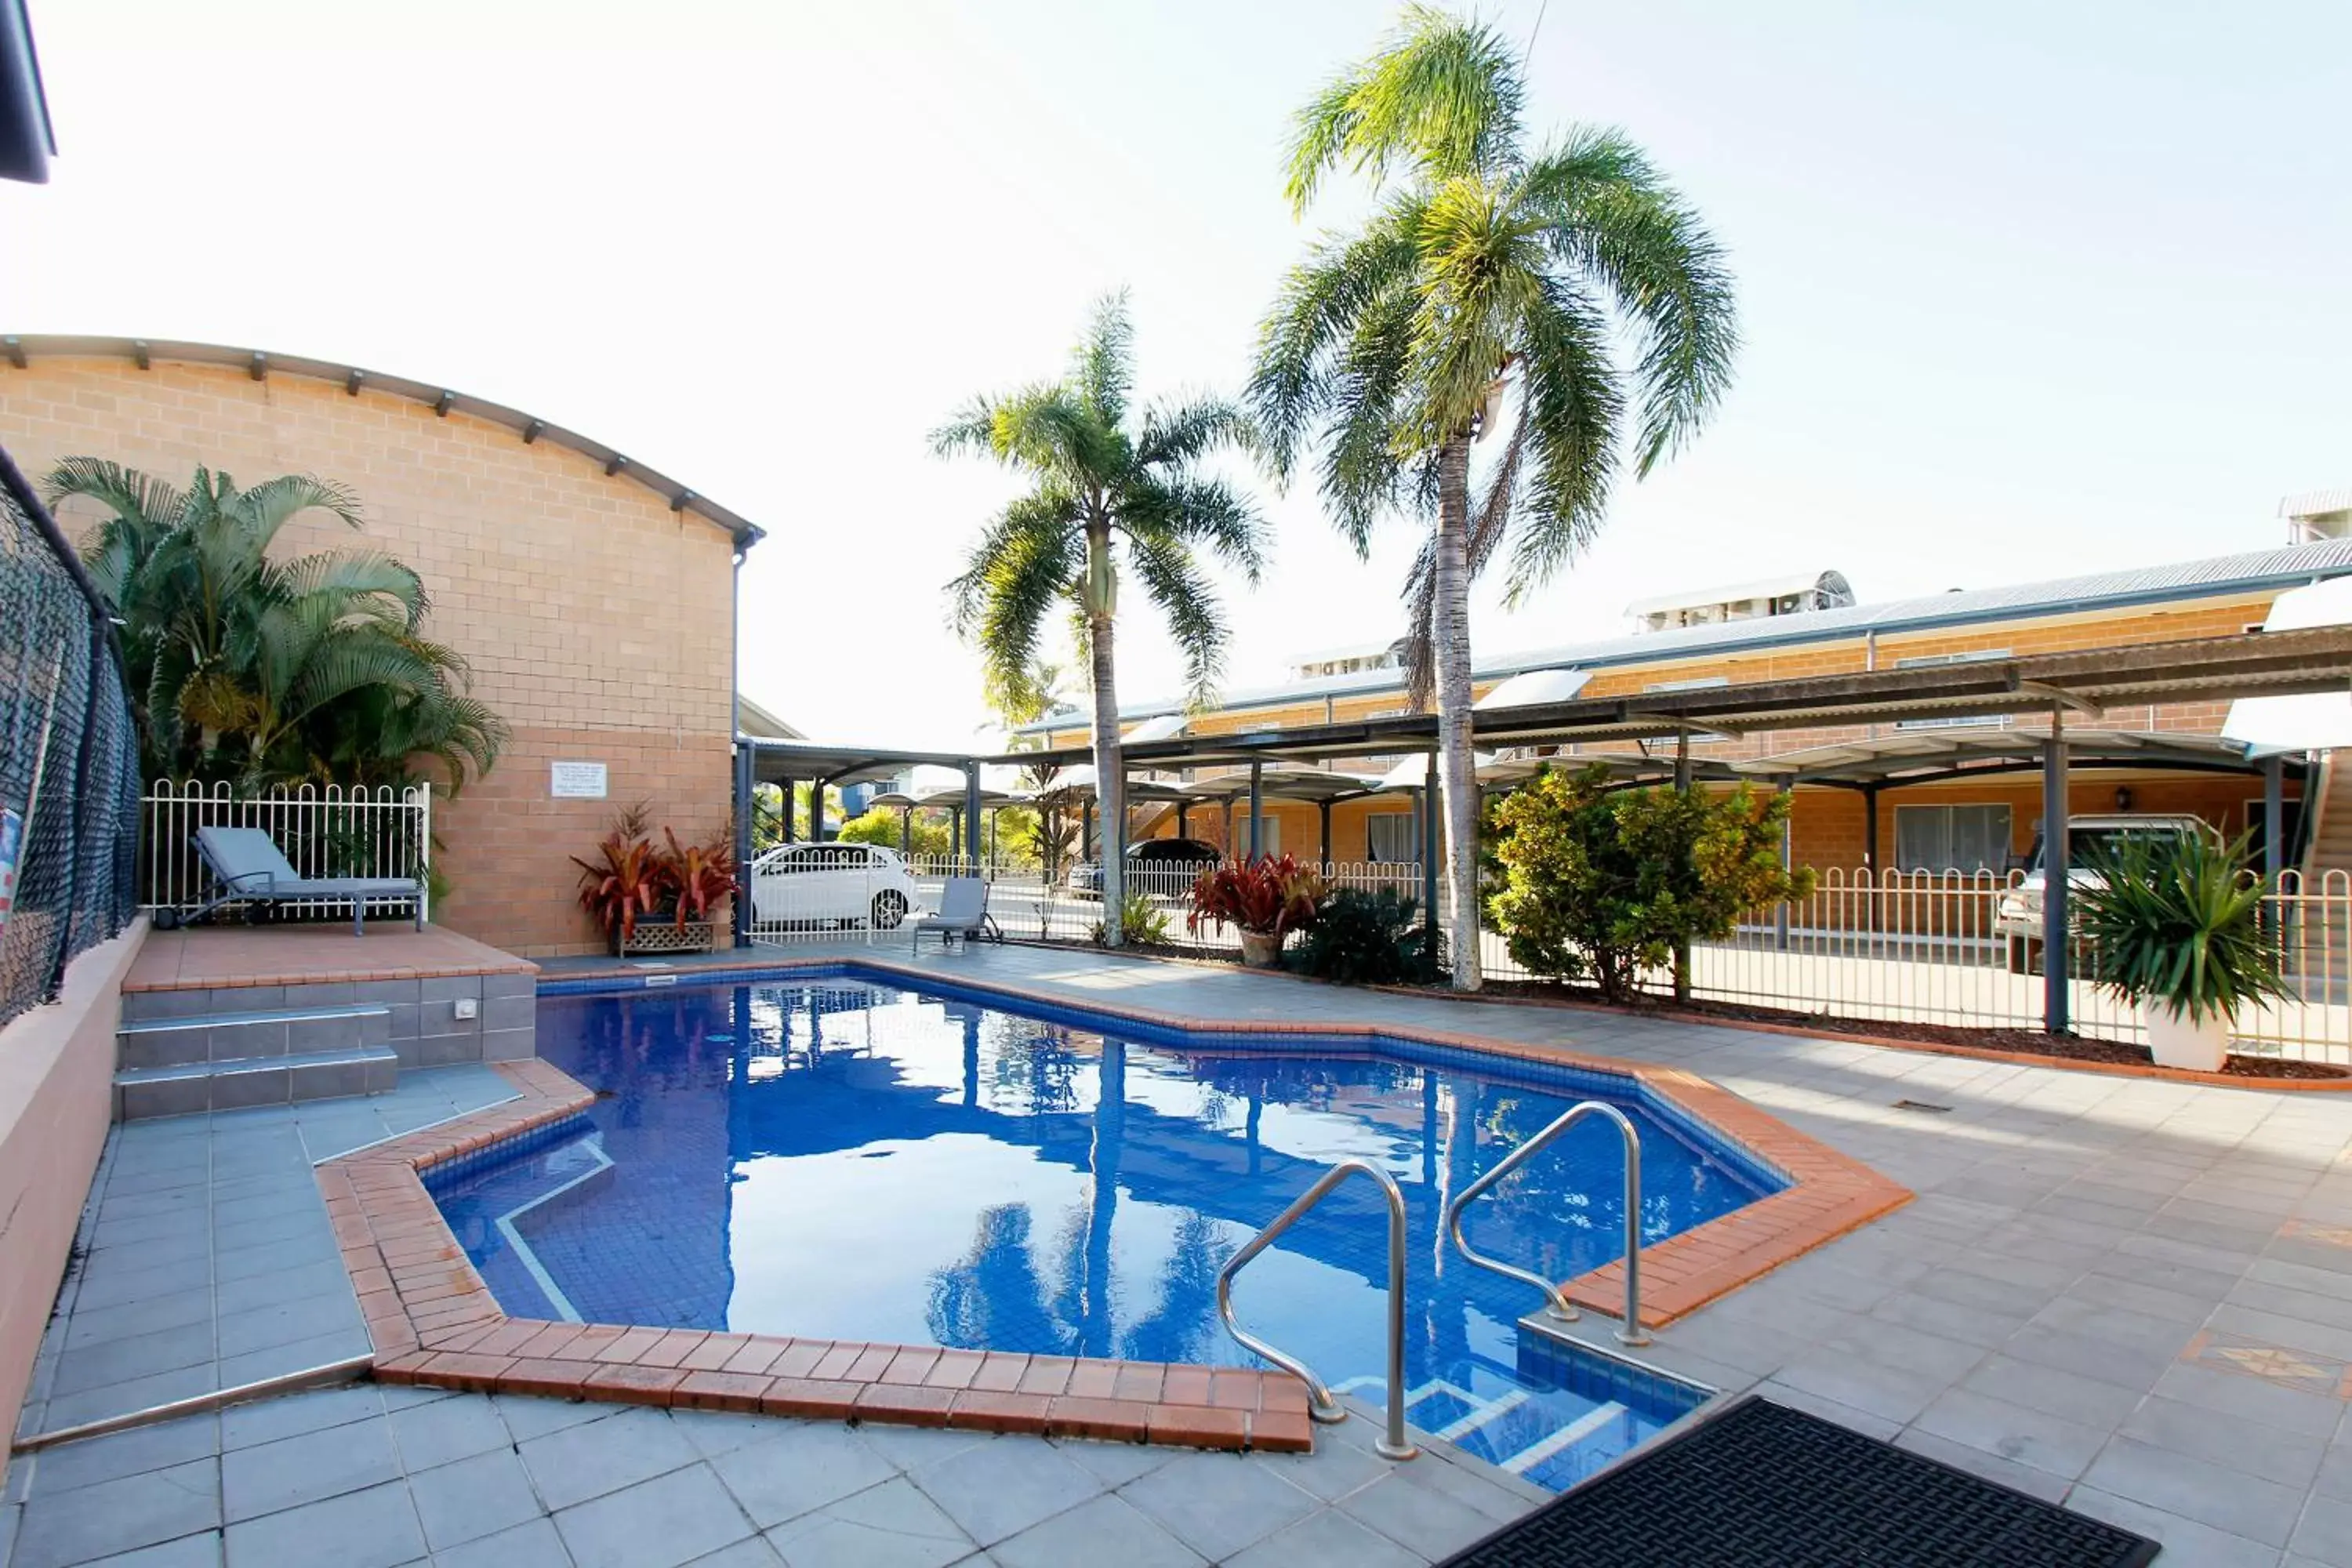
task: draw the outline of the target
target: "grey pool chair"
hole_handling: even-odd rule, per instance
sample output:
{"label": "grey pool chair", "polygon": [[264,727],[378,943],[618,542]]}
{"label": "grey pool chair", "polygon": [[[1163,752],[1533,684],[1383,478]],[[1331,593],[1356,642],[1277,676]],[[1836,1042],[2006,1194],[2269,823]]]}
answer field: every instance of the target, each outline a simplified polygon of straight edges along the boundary
{"label": "grey pool chair", "polygon": [[989,935],[1001,943],[1004,937],[987,910],[988,883],[981,877],[955,877],[946,880],[939,913],[921,918],[916,924],[914,941],[919,947],[921,933],[933,931],[940,934],[943,945],[950,936],[961,935],[968,938]]}
{"label": "grey pool chair", "polygon": [[357,878],[306,879],[298,874],[268,834],[262,829],[207,826],[197,829],[194,847],[219,886],[218,895],[190,911],[174,911],[178,921],[194,920],[226,903],[240,902],[348,901],[352,905],[354,935],[363,935],[363,914],[369,901],[407,901],[414,909],[416,930],[424,928],[424,888],[419,879],[404,878]]}

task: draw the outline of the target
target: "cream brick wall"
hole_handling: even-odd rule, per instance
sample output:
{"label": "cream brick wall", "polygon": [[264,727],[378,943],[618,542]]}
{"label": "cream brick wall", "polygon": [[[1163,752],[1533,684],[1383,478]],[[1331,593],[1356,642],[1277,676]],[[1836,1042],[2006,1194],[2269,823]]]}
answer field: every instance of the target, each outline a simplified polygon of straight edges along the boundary
{"label": "cream brick wall", "polygon": [[[321,514],[296,521],[280,538],[289,551],[361,546],[383,550],[417,570],[433,598],[429,633],[462,651],[474,668],[474,691],[514,727],[514,742],[495,773],[436,809],[442,863],[456,889],[436,916],[456,928],[526,955],[590,949],[594,931],[572,902],[570,854],[583,853],[617,805],[645,798],[684,836],[717,830],[729,815],[732,647],[731,540],[723,529],[576,453],[455,412],[445,417],[406,398],[278,373],[258,383],[241,371],[159,362],[145,373],[125,360],[36,358],[22,371],[0,363],[0,439],[35,480],[62,456],[107,457],[184,484],[200,463],[249,484],[285,472],[310,472],[344,483],[362,498],[369,527],[358,536]],[[596,803],[549,799],[549,761],[607,762],[612,798]],[[87,530],[98,509],[73,502],[60,518],[70,533]]]}

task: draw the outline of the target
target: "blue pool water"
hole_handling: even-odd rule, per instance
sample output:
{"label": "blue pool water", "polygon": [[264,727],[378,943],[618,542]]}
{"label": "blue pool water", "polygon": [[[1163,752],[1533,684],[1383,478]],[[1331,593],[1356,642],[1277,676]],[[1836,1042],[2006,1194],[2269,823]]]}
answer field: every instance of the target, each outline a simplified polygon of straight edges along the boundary
{"label": "blue pool water", "polygon": [[[1465,1264],[1440,1235],[1445,1199],[1580,1098],[1613,1098],[1643,1136],[1643,1237],[1654,1241],[1735,1209],[1780,1184],[1772,1174],[1667,1108],[1624,1097],[1627,1082],[1400,1043],[1376,1055],[1286,1041],[1197,1046],[1122,1024],[1114,1034],[1006,1010],[981,995],[901,989],[845,973],[812,980],[542,999],[539,1052],[603,1096],[590,1113],[532,1141],[434,1175],[442,1210],[502,1304],[516,1315],[1189,1363],[1249,1363],[1217,1321],[1213,1280],[1225,1258],[1337,1159],[1364,1156],[1395,1175],[1410,1204],[1409,1370],[1412,1422],[1554,1489],[1565,1487],[1691,1407],[1697,1392],[1559,1347],[1516,1322],[1541,1303],[1533,1290]],[[1241,1320],[1345,1390],[1381,1397],[1386,1223],[1371,1184],[1346,1184],[1238,1279]],[[1479,1248],[1559,1279],[1610,1261],[1621,1245],[1621,1152],[1614,1131],[1597,1121],[1580,1125],[1480,1202],[1467,1226]]]}

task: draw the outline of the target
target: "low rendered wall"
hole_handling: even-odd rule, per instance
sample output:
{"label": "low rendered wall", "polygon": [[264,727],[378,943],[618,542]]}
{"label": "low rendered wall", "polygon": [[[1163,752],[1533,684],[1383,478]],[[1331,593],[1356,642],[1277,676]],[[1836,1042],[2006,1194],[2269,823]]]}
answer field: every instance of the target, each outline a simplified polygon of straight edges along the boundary
{"label": "low rendered wall", "polygon": [[148,930],[142,919],[113,940],[87,951],[68,967],[60,1000],[24,1014],[0,1029],[0,1432],[12,1433],[110,1125],[121,984]]}

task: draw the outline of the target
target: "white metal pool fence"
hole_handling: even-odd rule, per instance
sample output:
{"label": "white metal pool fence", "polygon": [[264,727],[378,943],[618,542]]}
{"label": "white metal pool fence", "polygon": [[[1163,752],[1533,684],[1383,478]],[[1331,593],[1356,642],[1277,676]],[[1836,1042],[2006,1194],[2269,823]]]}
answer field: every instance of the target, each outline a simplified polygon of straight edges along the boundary
{"label": "white metal pool fence", "polygon": [[138,860],[138,898],[142,910],[188,908],[210,897],[211,880],[194,847],[195,832],[205,826],[253,827],[268,832],[298,873],[306,878],[413,877],[426,880],[431,857],[432,786],[294,786],[244,792],[228,784],[163,780],[151,784],[142,800],[142,834]]}
{"label": "white metal pool fence", "polygon": [[[1726,942],[1698,944],[1691,954],[1690,995],[1703,1000],[1844,1019],[2036,1031],[2043,1026],[2044,982],[2038,946],[2016,942],[1999,925],[2001,903],[2023,880],[2018,872],[1873,872],[1832,868],[1818,872],[1809,897],[1754,912]],[[2264,923],[2277,943],[2287,997],[2249,1009],[2237,1021],[2240,1050],[2352,1066],[2352,878],[2333,870],[2310,880],[2289,871],[2263,900]],[[1017,940],[1087,943],[1098,939],[1101,900],[1073,883],[1067,866],[1051,881],[1035,866],[992,860],[978,867],[991,883],[989,909],[1006,934]],[[2137,1042],[2145,1037],[2137,1011],[2104,993],[2095,982],[2095,954],[2075,951],[2068,997],[2073,1026],[2083,1036]],[[1203,952],[1237,952],[1238,933],[1187,926],[1188,900],[1161,869],[1141,874],[1154,928],[1129,936]],[[1412,862],[1333,864],[1327,873],[1334,885],[1420,894],[1422,868]],[[758,940],[839,939],[845,926],[876,942],[905,938],[911,926],[878,930],[871,921],[803,921],[754,928]],[[937,909],[947,877],[971,872],[958,857],[917,857],[907,863],[920,910]],[[1481,935],[1481,969],[1490,980],[1537,980],[1511,959],[1507,941],[1491,930]],[[1644,991],[1671,996],[1674,976],[1664,970],[1642,976]],[[854,907],[869,907],[885,884],[878,870]]]}

